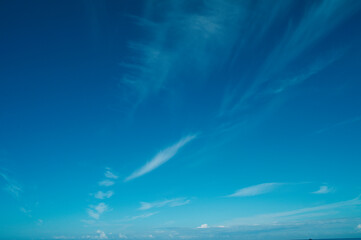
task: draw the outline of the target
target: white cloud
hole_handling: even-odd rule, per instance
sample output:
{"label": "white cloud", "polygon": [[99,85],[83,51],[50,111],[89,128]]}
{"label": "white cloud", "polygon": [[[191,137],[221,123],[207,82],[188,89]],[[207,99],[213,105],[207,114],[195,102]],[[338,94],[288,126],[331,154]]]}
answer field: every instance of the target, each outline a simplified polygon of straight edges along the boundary
{"label": "white cloud", "polygon": [[184,138],[183,138],[175,144],[165,149],[160,152],[142,167],[134,172],[129,176],[124,181],[128,181],[139,177],[147,173],[152,171],[165,163],[173,157],[178,151],[181,148],[196,137],[196,135],[190,135]]}
{"label": "white cloud", "polygon": [[294,219],[302,219],[310,213],[317,212],[321,212],[330,210],[340,208],[358,205],[361,205],[360,195],[358,197],[350,200],[332,203],[318,206],[314,207],[303,208],[295,210],[267,214],[263,214],[250,217],[239,218],[231,221],[229,221],[229,225],[242,225],[263,224],[267,224],[289,219],[292,216],[294,221]]}
{"label": "white cloud", "polygon": [[88,206],[91,208],[87,209],[87,211],[88,215],[93,218],[95,219],[99,219],[100,215],[109,209],[108,205],[102,202],[97,205],[92,205]]}
{"label": "white cloud", "polygon": [[263,194],[268,193],[272,191],[277,187],[281,185],[283,185],[283,183],[263,183],[261,184],[260,184],[244,188],[243,188],[228,196],[229,197],[241,197],[254,196]]}
{"label": "white cloud", "polygon": [[316,134],[320,134],[327,131],[331,130],[335,128],[341,127],[349,124],[353,124],[358,122],[361,121],[361,116],[356,116],[358,117],[354,117],[354,118],[339,122],[327,127],[321,129],[316,132]]}
{"label": "white cloud", "polygon": [[356,228],[358,231],[361,231],[361,224],[358,224]]}
{"label": "white cloud", "polygon": [[118,236],[120,239],[127,239],[128,237],[126,235],[119,233]]}
{"label": "white cloud", "polygon": [[107,210],[108,210],[108,206],[104,203],[99,203],[98,205],[94,206],[93,206],[96,211],[101,214]]}
{"label": "white cloud", "polygon": [[143,215],[134,216],[127,220],[132,220],[130,221],[134,220],[147,218],[152,216],[158,213],[159,212],[151,212],[153,213],[141,214]]}
{"label": "white cloud", "polygon": [[71,236],[56,236],[52,237],[52,239],[75,239],[75,237]]}
{"label": "white cloud", "polygon": [[32,210],[24,208],[25,207],[21,207],[20,210],[22,212],[29,216],[31,216],[31,214]]}
{"label": "white cloud", "polygon": [[209,225],[207,224],[203,224],[200,226],[196,228],[202,229],[206,229],[209,228]]}
{"label": "white cloud", "polygon": [[[185,4],[181,4],[177,1],[167,1],[157,5],[156,1],[148,3],[143,16],[131,16],[137,23],[141,31],[146,30],[149,40],[140,42],[131,42],[127,45],[135,57],[127,59],[121,65],[126,71],[121,80],[122,84],[127,87],[126,92],[128,96],[133,98],[126,100],[136,105],[143,101],[147,96],[157,93],[166,87],[163,86],[176,80],[177,73],[183,71],[188,71],[188,66],[192,66],[193,72],[203,76],[204,80],[209,73],[209,69],[215,62],[219,63],[225,61],[232,52],[234,45],[237,40],[237,32],[239,21],[243,17],[241,4],[237,4],[230,1],[209,1],[203,4],[202,10],[190,13]],[[151,17],[162,13],[162,19],[154,19]],[[163,14],[164,8],[167,8],[167,14]]]}
{"label": "white cloud", "polygon": [[108,169],[105,173],[105,177],[108,178],[113,179],[117,179],[118,177],[118,176],[114,174],[114,173],[109,170]]}
{"label": "white cloud", "polygon": [[108,238],[104,231],[98,230],[97,231],[98,235],[99,233],[98,239],[108,239]]}
{"label": "white cloud", "polygon": [[98,199],[102,199],[109,198],[112,196],[113,196],[114,192],[113,191],[101,192],[103,191],[98,191],[95,195],[94,193],[94,197]]}
{"label": "white cloud", "polygon": [[0,172],[0,176],[4,179],[5,183],[5,187],[4,189],[16,198],[18,198],[21,192],[23,191],[21,186],[13,179],[12,180],[9,176],[5,174]]}
{"label": "white cloud", "polygon": [[100,215],[100,214],[95,211],[91,209],[87,209],[87,212],[89,216],[95,219],[99,219]]}
{"label": "white cloud", "polygon": [[167,206],[170,207],[175,207],[185,205],[191,202],[189,201],[191,200],[184,198],[176,198],[174,199],[166,200],[162,201],[152,202],[151,203],[147,202],[141,202],[141,208],[140,206],[139,210],[147,210],[153,208],[158,208]]}
{"label": "white cloud", "polygon": [[107,179],[105,180],[104,180],[100,182],[99,181],[99,186],[110,186],[114,185],[114,181],[112,181]]}
{"label": "white cloud", "polygon": [[333,191],[333,189],[328,187],[329,186],[320,186],[319,190],[318,190],[311,193],[318,194],[325,194],[329,193]]}
{"label": "white cloud", "polygon": [[[272,95],[272,94],[265,94],[266,86],[272,86],[274,89],[273,93],[277,93],[284,90],[292,85],[299,84],[330,65],[333,61],[342,55],[336,53],[334,57],[321,58],[320,56],[313,56],[303,65],[297,65],[297,69],[309,69],[307,73],[296,73],[293,77],[289,76],[286,81],[279,81],[280,76],[284,75],[289,71],[288,68],[309,49],[318,43],[341,24],[355,13],[360,10],[361,2],[356,0],[352,5],[341,1],[322,1],[320,2],[314,2],[306,7],[308,8],[304,15],[300,17],[300,21],[295,21],[291,18],[286,20],[291,23],[282,34],[278,42],[259,65],[257,73],[253,77],[252,83],[244,90],[244,81],[239,81],[239,84],[231,85],[225,97],[219,115],[238,114],[244,110],[249,108],[252,103],[262,97]],[[289,11],[290,3],[284,1],[269,7],[269,14],[263,15],[259,18],[254,19],[252,24],[255,29],[263,28],[265,25],[269,27],[272,22],[272,16],[281,16],[287,11]],[[244,38],[246,43],[254,42],[254,38],[251,34]],[[238,48],[238,54],[240,55],[244,48]],[[240,27],[249,22],[241,22]],[[270,29],[265,30],[272,34]],[[259,10],[256,5],[255,11]],[[268,21],[268,25],[263,23]]]}

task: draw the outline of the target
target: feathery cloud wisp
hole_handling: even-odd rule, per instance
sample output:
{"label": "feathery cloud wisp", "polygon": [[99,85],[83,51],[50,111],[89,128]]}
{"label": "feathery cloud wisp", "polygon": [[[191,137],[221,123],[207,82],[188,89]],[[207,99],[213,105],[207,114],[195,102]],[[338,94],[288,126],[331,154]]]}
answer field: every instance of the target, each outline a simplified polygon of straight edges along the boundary
{"label": "feathery cloud wisp", "polygon": [[314,194],[325,194],[329,193],[333,191],[333,189],[328,187],[329,186],[320,186],[319,190],[312,192]]}
{"label": "feathery cloud wisp", "polygon": [[112,196],[113,196],[114,192],[113,191],[101,192],[103,191],[98,191],[95,195],[94,193],[94,197],[98,199],[102,199],[109,198]]}
{"label": "feathery cloud wisp", "polygon": [[97,205],[92,205],[88,206],[91,208],[87,209],[87,211],[88,215],[93,218],[95,219],[99,219],[100,215],[109,209],[107,204],[106,206],[106,204],[102,202]]}
{"label": "feathery cloud wisp", "polygon": [[97,231],[98,235],[99,233],[98,239],[108,239],[108,238],[104,231],[98,230]]}
{"label": "feathery cloud wisp", "polygon": [[132,221],[133,220],[147,218],[152,216],[158,213],[159,212],[151,212],[153,213],[141,214],[143,215],[134,216],[129,219],[130,220]]}
{"label": "feathery cloud wisp", "polygon": [[203,224],[200,226],[196,228],[202,229],[206,229],[209,228],[209,225],[207,224]]}
{"label": "feathery cloud wisp", "polygon": [[158,208],[167,206],[170,207],[175,207],[185,205],[191,202],[189,201],[191,200],[184,198],[174,198],[176,199],[172,199],[163,201],[151,202],[153,203],[145,202],[141,202],[141,208],[140,206],[139,210],[147,210],[153,208]]}
{"label": "feathery cloud wisp", "polygon": [[114,181],[112,181],[107,179],[105,180],[104,180],[100,182],[99,181],[99,186],[110,186],[114,185]]}
{"label": "feathery cloud wisp", "polygon": [[118,176],[114,174],[114,173],[109,170],[111,169],[107,169],[107,171],[105,173],[105,177],[108,178],[113,179],[117,179],[118,177]]}
{"label": "feathery cloud wisp", "polygon": [[5,174],[0,172],[0,176],[4,179],[5,183],[5,188],[3,188],[17,199],[22,191],[22,190],[21,186],[14,180],[9,177]]}
{"label": "feathery cloud wisp", "polygon": [[118,236],[120,239],[127,239],[128,237],[126,235],[119,233]]}
{"label": "feathery cloud wisp", "polygon": [[260,184],[244,188],[241,189],[230,195],[227,196],[230,197],[241,197],[254,196],[263,194],[268,193],[272,191],[277,187],[283,185],[283,183],[263,183],[261,184]]}
{"label": "feathery cloud wisp", "polygon": [[358,231],[361,231],[361,224],[358,224],[356,228],[357,228]]}
{"label": "feathery cloud wisp", "polygon": [[134,172],[129,176],[124,181],[128,181],[139,177],[147,173],[152,171],[165,163],[173,157],[175,156],[179,149],[192,140],[197,136],[195,135],[190,135],[184,138],[183,138],[175,144],[165,149],[160,152],[149,162],[148,162],[142,167]]}
{"label": "feathery cloud wisp", "polygon": [[257,215],[252,217],[239,218],[229,222],[230,225],[234,225],[265,224],[273,222],[277,222],[281,220],[285,220],[289,217],[295,217],[298,219],[302,219],[306,214],[316,212],[320,212],[339,208],[352,206],[361,205],[361,200],[359,196],[350,200],[338,202],[312,207],[305,208],[294,210],[275,213]]}

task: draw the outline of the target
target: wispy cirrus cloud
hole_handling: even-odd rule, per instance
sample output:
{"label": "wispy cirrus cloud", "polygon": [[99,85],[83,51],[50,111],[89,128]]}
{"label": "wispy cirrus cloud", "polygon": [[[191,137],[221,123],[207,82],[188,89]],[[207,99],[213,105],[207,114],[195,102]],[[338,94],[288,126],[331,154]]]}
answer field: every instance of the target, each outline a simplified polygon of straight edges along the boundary
{"label": "wispy cirrus cloud", "polygon": [[203,224],[197,227],[199,229],[205,229],[210,228],[208,224]]}
{"label": "wispy cirrus cloud", "polygon": [[260,184],[243,188],[238,190],[234,193],[230,195],[226,196],[229,197],[244,197],[260,195],[265,194],[271,192],[281,185],[284,185],[284,183],[263,183],[261,184]]}
{"label": "wispy cirrus cloud", "polygon": [[150,172],[159,167],[175,156],[179,149],[180,149],[189,142],[196,138],[196,135],[190,135],[180,140],[175,144],[161,151],[142,167],[134,172],[129,176],[124,181],[128,181],[139,177]]}
{"label": "wispy cirrus cloud", "polygon": [[112,197],[114,193],[113,191],[109,191],[105,192],[101,191],[98,191],[98,192],[94,194],[94,197],[98,199],[104,199]]}
{"label": "wispy cirrus cloud", "polygon": [[14,179],[10,178],[7,174],[0,172],[0,175],[4,181],[4,190],[6,191],[16,198],[18,198],[23,190],[22,189],[22,188]]}
{"label": "wispy cirrus cloud", "polygon": [[89,205],[89,208],[87,210],[88,215],[93,218],[98,220],[103,213],[109,210],[109,209],[108,205],[102,202],[97,205]]}
{"label": "wispy cirrus cloud", "polygon": [[[268,22],[267,26],[270,27],[273,23],[273,19],[280,19],[285,18],[283,22],[288,24],[288,26],[283,26],[284,32],[275,34],[269,28],[264,34],[272,34],[280,40],[265,54],[264,60],[258,63],[257,71],[250,73],[249,79],[249,83],[239,81],[230,85],[230,89],[225,95],[219,115],[223,116],[240,114],[250,108],[251,105],[260,101],[260,99],[270,98],[292,86],[301,83],[327,67],[342,56],[342,50],[332,56],[328,56],[324,57],[325,53],[318,53],[318,55],[314,55],[306,62],[298,63],[296,69],[305,69],[305,72],[298,72],[291,74],[286,78],[282,77],[287,73],[294,63],[310,49],[320,42],[342,23],[348,19],[361,8],[361,1],[352,1],[348,2],[336,1],[321,1],[317,2],[313,2],[306,7],[299,19],[290,19],[286,13],[296,5],[284,2],[280,2],[269,7],[268,13],[254,19],[253,25],[263,28],[264,22]],[[247,50],[243,48],[238,48],[237,57]],[[243,41],[252,42],[253,38],[247,38]],[[258,6],[264,6],[264,2]],[[278,24],[278,20],[274,22]]]}
{"label": "wispy cirrus cloud", "polygon": [[317,212],[322,212],[340,208],[354,206],[361,205],[361,201],[360,196],[356,197],[356,198],[349,200],[338,202],[322,205],[314,207],[303,208],[295,210],[266,214],[256,215],[256,216],[240,218],[232,220],[226,223],[228,225],[235,225],[264,224],[268,224],[273,222],[284,221],[288,219],[289,217],[293,217],[293,220],[298,219],[298,220],[302,219],[307,214]]}
{"label": "wispy cirrus cloud", "polygon": [[317,191],[311,192],[314,194],[325,194],[330,193],[334,191],[334,189],[329,187],[325,185],[324,186],[320,186],[320,187]]}
{"label": "wispy cirrus cloud", "polygon": [[104,174],[106,178],[113,179],[118,179],[118,176],[113,173],[110,168],[106,168],[106,170],[105,174]]}
{"label": "wispy cirrus cloud", "polygon": [[158,212],[150,212],[152,213],[148,213],[140,215],[134,216],[128,219],[129,221],[133,221],[134,220],[147,218],[152,216],[156,214],[158,214]]}
{"label": "wispy cirrus cloud", "polygon": [[100,230],[95,231],[99,234],[98,237],[98,239],[108,239],[108,237],[105,233],[105,232],[101,230]]}
{"label": "wispy cirrus cloud", "polygon": [[185,205],[190,203],[190,200],[185,198],[173,198],[175,199],[163,200],[165,201],[149,202],[141,202],[141,208],[140,206],[139,210],[147,210],[152,208],[171,207],[175,207]]}
{"label": "wispy cirrus cloud", "polygon": [[357,230],[360,231],[361,231],[361,224],[358,224],[356,227]]}
{"label": "wispy cirrus cloud", "polygon": [[[133,104],[137,105],[150,95],[155,94],[168,87],[171,84],[177,81],[177,73],[187,71],[191,67],[194,73],[198,74],[197,80],[206,79],[209,74],[210,66],[214,66],[215,62],[219,63],[227,60],[227,56],[231,53],[233,45],[238,38],[233,29],[238,26],[239,19],[243,17],[242,12],[242,6],[231,1],[217,1],[197,2],[202,5],[202,10],[198,10],[190,12],[186,4],[182,4],[177,1],[169,1],[160,3],[156,1],[149,1],[143,12],[143,16],[129,16],[135,23],[143,33],[147,35],[147,41],[133,41],[129,42],[128,47],[133,52],[136,57],[126,59],[119,65],[126,70],[121,79],[121,84],[127,87],[127,96]],[[153,17],[161,13],[162,18],[155,18]],[[163,12],[165,7],[168,12]],[[224,56],[223,61],[219,56]]]}
{"label": "wispy cirrus cloud", "polygon": [[342,121],[339,122],[329,126],[321,129],[316,132],[316,134],[320,134],[333,129],[336,128],[344,126],[349,124],[353,124],[361,121],[361,116],[358,116],[356,117]]}
{"label": "wispy cirrus cloud", "polygon": [[99,186],[106,186],[106,187],[114,185],[114,181],[106,179],[106,180],[101,181],[99,182]]}

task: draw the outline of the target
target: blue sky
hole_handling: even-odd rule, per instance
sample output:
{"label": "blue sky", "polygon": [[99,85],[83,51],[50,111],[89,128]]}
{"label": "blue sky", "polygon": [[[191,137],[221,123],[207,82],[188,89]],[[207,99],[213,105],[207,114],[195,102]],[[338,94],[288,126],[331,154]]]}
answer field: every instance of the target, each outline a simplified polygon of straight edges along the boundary
{"label": "blue sky", "polygon": [[269,239],[361,237],[361,81],[361,34],[359,27],[361,20],[361,1],[233,1],[229,0],[187,1],[15,1],[0,3],[0,164],[0,239]]}

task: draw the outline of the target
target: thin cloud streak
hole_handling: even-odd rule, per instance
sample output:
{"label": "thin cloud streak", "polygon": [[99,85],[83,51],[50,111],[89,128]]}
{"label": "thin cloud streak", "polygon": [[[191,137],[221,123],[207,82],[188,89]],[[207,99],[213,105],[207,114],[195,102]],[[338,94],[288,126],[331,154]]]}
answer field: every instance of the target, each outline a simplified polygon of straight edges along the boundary
{"label": "thin cloud streak", "polygon": [[106,186],[106,187],[114,185],[114,181],[112,181],[107,179],[105,180],[104,180],[100,182],[99,181],[99,186]]}
{"label": "thin cloud streak", "polygon": [[105,173],[105,177],[108,178],[112,179],[116,179],[119,177],[116,175],[108,169]]}
{"label": "thin cloud streak", "polygon": [[129,176],[125,179],[125,182],[139,177],[144,175],[150,172],[159,167],[175,156],[179,149],[181,148],[189,142],[196,138],[196,135],[190,135],[184,138],[183,138],[175,144],[163,150],[156,155],[152,160],[148,162],[142,167],[134,172]]}
{"label": "thin cloud streak", "polygon": [[9,177],[5,174],[0,172],[0,176],[2,177],[5,182],[5,185],[4,190],[8,192],[16,198],[19,198],[19,196],[21,193],[23,191],[21,186],[14,180]]}
{"label": "thin cloud streak", "polygon": [[[236,114],[243,109],[247,108],[248,104],[254,99],[258,97],[261,90],[264,86],[277,83],[279,86],[275,88],[283,90],[294,84],[300,83],[328,66],[333,61],[324,60],[324,63],[316,63],[317,67],[312,69],[309,74],[300,74],[291,78],[287,81],[277,82],[276,76],[301,56],[304,52],[312,47],[333,30],[360,9],[361,5],[360,1],[352,1],[348,2],[338,1],[322,1],[318,2],[314,2],[305,13],[297,25],[289,26],[287,31],[284,33],[276,47],[272,49],[265,59],[250,85],[245,92],[242,83],[238,86],[231,86],[231,90],[227,93],[224,99],[222,107],[219,114],[220,116]],[[269,11],[288,10],[288,8],[274,8]],[[255,24],[262,25],[265,19],[258,19]],[[316,61],[311,60],[311,66]],[[294,79],[297,79],[296,83]]]}
{"label": "thin cloud streak", "polygon": [[333,190],[333,189],[327,186],[320,186],[319,190],[312,192],[314,194],[326,194],[334,191]]}
{"label": "thin cloud streak", "polygon": [[142,219],[150,217],[158,213],[159,212],[151,212],[153,213],[149,213],[140,215],[134,216],[127,220],[131,221],[139,219]]}
{"label": "thin cloud streak", "polygon": [[112,197],[114,193],[113,191],[101,192],[103,191],[98,191],[98,192],[94,194],[94,197],[98,199],[104,199]]}
{"label": "thin cloud streak", "polygon": [[152,203],[146,202],[141,202],[141,207],[138,209],[141,210],[147,210],[153,208],[169,207],[175,207],[185,205],[190,203],[190,200],[185,198],[174,198],[176,199],[172,199],[163,201],[151,202]]}
{"label": "thin cloud streak", "polygon": [[316,134],[320,134],[327,131],[331,130],[335,128],[341,127],[349,124],[353,124],[358,122],[361,121],[361,116],[359,116],[343,121],[339,122],[328,127],[323,128],[317,131]]}
{"label": "thin cloud streak", "polygon": [[98,220],[103,213],[109,210],[109,209],[108,205],[102,202],[97,205],[90,205],[88,209],[87,210],[88,215],[93,218],[97,220]]}
{"label": "thin cloud streak", "polygon": [[264,214],[258,215],[251,217],[238,218],[228,222],[227,225],[240,225],[261,224],[267,224],[277,222],[282,220],[286,220],[287,217],[295,216],[301,219],[305,216],[305,214],[330,210],[339,208],[352,206],[361,205],[361,200],[359,196],[350,200],[327,204],[314,207],[311,207],[288,211],[280,212],[276,213]]}
{"label": "thin cloud streak", "polygon": [[[242,10],[242,6],[230,1],[209,1],[202,4],[204,9],[190,14],[184,4],[180,4],[176,1],[168,1],[160,5],[157,1],[150,1],[142,16],[129,16],[139,27],[142,31],[146,30],[150,40],[145,42],[129,42],[128,47],[137,57],[130,59],[126,59],[119,65],[127,71],[121,78],[121,84],[127,88],[128,101],[135,105],[137,105],[150,95],[155,94],[164,89],[166,85],[175,80],[176,73],[182,71],[187,71],[187,67],[178,63],[183,62],[190,62],[196,72],[200,73],[204,78],[209,71],[209,68],[216,62],[225,61],[232,51],[232,46],[236,45],[237,35],[234,31],[241,19],[243,19]],[[152,19],[152,16],[162,11],[163,20],[158,20]],[[169,39],[175,32],[179,36],[175,39]],[[167,6],[168,12],[164,15],[163,10],[163,6]],[[221,53],[224,58],[218,58]],[[210,53],[213,57],[209,57]]]}
{"label": "thin cloud streak", "polygon": [[243,197],[254,196],[264,194],[271,192],[281,185],[284,185],[284,183],[263,183],[261,184],[260,184],[244,188],[238,190],[234,193],[230,195],[227,196],[229,197]]}

